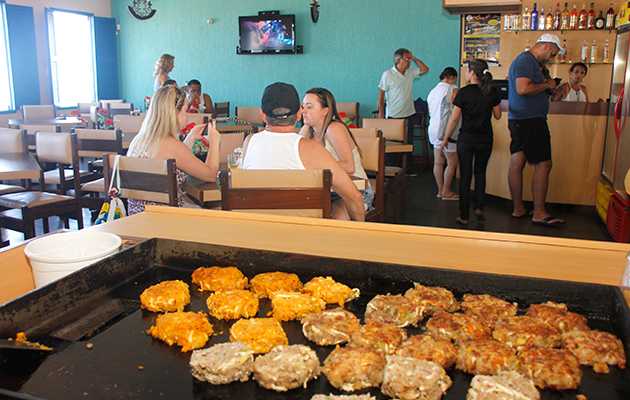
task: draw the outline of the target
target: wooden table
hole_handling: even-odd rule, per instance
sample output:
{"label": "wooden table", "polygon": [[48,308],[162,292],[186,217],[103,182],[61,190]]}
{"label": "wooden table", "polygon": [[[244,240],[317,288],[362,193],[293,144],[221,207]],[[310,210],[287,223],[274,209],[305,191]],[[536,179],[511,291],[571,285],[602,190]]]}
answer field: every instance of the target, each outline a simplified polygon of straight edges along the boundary
{"label": "wooden table", "polygon": [[11,119],[8,120],[8,125],[11,127],[18,128],[24,124],[31,125],[51,125],[70,128],[75,126],[84,124],[84,121],[79,118],[75,117],[66,117],[64,118],[53,118],[33,120]]}
{"label": "wooden table", "polygon": [[217,122],[217,130],[221,133],[229,133],[244,132],[247,134],[255,132],[258,129],[254,125],[248,124],[237,124],[232,121],[227,122]]}
{"label": "wooden table", "polygon": [[387,140],[385,144],[385,153],[389,154],[396,153],[412,153],[413,151],[413,145],[395,141],[391,141]]}
{"label": "wooden table", "polygon": [[33,156],[29,153],[16,153],[4,154],[0,153],[0,180],[27,180],[38,181],[40,178],[40,174],[41,168]]}

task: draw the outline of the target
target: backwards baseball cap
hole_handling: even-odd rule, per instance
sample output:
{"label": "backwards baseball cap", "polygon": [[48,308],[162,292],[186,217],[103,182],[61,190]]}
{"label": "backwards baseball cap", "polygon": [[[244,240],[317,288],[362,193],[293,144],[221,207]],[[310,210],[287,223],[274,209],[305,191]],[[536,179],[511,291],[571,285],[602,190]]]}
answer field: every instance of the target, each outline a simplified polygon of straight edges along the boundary
{"label": "backwards baseball cap", "polygon": [[561,42],[559,37],[554,34],[547,33],[543,34],[538,38],[536,43],[549,43],[553,44],[557,46],[559,50],[559,54],[561,55],[565,54],[566,50],[561,46]]}
{"label": "backwards baseball cap", "polygon": [[266,87],[263,94],[261,104],[261,109],[265,115],[275,118],[286,118],[297,113],[300,108],[300,102],[298,94],[294,86],[293,85],[281,82],[276,82]]}

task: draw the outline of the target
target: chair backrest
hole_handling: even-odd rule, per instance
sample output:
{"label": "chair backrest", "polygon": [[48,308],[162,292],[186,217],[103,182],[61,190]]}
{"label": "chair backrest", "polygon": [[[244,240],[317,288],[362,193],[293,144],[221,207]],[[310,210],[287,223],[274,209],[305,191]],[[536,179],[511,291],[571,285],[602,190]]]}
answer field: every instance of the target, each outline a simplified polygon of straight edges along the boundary
{"label": "chair backrest", "polygon": [[109,104],[114,103],[124,103],[124,100],[122,99],[108,99],[104,100],[100,100],[99,105],[100,103],[100,107],[105,109],[109,109]]}
{"label": "chair backrest", "polygon": [[235,111],[236,117],[238,120],[247,122],[253,124],[260,125],[264,125],[264,121],[262,116],[261,107],[236,107]]}
{"label": "chair backrest", "polygon": [[39,121],[48,119],[55,118],[55,109],[53,105],[22,105],[22,116],[24,121]]}
{"label": "chair backrest", "polygon": [[332,176],[330,170],[255,170],[233,169],[220,171],[220,181],[223,210],[237,210],[248,212],[315,217],[320,218],[330,218],[331,212],[331,190]]}
{"label": "chair backrest", "polygon": [[132,103],[120,102],[112,102],[107,104],[110,116],[121,115],[130,115],[131,111],[133,111],[133,105]]}
{"label": "chair backrest", "polygon": [[381,130],[385,139],[395,141],[406,142],[407,130],[405,119],[391,119],[369,118],[363,118],[362,128],[375,128]]}
{"label": "chair backrest", "polygon": [[345,113],[348,118],[350,118],[358,127],[359,121],[359,106],[360,108],[359,102],[337,102],[337,111],[340,113]]}
{"label": "chair backrest", "polygon": [[107,154],[122,154],[122,132],[119,130],[82,129],[77,128],[73,130],[77,135],[79,157],[89,157],[100,158]]}
{"label": "chair backrest", "polygon": [[221,134],[220,144],[219,149],[219,162],[222,163],[227,162],[228,155],[233,152],[233,150],[239,147],[242,147],[243,145],[245,134],[244,132],[239,132],[235,133],[229,133]]}
{"label": "chair backrest", "polygon": [[73,170],[73,184],[76,198],[80,196],[80,182],[79,161],[77,139],[76,133],[62,132],[53,132],[38,131],[36,134],[36,142],[35,147],[37,158],[40,163],[53,163],[58,165],[60,183],[65,181],[65,166],[70,165]]}
{"label": "chair backrest", "polygon": [[[120,192],[120,197],[130,199],[141,200],[165,204],[173,206],[178,206],[177,195],[176,164],[174,159],[164,160],[120,156],[119,164],[120,180],[119,186]],[[105,162],[104,166],[108,172],[106,177],[111,177],[115,154],[104,157]]]}
{"label": "chair backrest", "polygon": [[119,130],[124,134],[127,133],[134,135],[138,133],[142,125],[144,119],[144,115],[115,115],[113,118],[114,129]]}
{"label": "chair backrest", "polygon": [[0,128],[0,153],[23,153],[27,151],[26,135],[25,131],[20,129],[4,128]]}
{"label": "chair backrest", "polygon": [[26,132],[26,140],[27,146],[29,150],[34,150],[36,143],[36,133],[40,131],[45,132],[61,132],[60,126],[50,125],[39,125],[25,124],[21,124],[19,128]]}
{"label": "chair backrest", "polygon": [[230,114],[230,103],[229,101],[227,102],[215,102],[214,105],[214,113],[216,118],[229,118]]}
{"label": "chair backrest", "polygon": [[210,113],[187,113],[186,116],[186,124],[188,124],[192,122],[198,125],[205,123],[207,121],[212,120],[212,114]]}
{"label": "chair backrest", "polygon": [[360,129],[351,129],[360,151],[363,167],[368,174],[375,177],[373,182],[375,187],[373,187],[375,193],[374,204],[374,210],[379,222],[384,216],[384,192],[385,170],[385,141],[381,131],[373,128],[362,128]]}

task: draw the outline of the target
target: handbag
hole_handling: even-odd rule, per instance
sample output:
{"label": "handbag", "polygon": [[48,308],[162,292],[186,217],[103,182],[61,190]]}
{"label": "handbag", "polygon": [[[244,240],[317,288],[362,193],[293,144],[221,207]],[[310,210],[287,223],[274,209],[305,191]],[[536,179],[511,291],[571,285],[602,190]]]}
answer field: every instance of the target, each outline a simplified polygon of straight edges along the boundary
{"label": "handbag", "polygon": [[119,165],[120,155],[116,155],[114,160],[108,193],[109,200],[104,202],[95,221],[95,225],[101,224],[125,217],[127,215],[124,203],[119,197],[120,176]]}

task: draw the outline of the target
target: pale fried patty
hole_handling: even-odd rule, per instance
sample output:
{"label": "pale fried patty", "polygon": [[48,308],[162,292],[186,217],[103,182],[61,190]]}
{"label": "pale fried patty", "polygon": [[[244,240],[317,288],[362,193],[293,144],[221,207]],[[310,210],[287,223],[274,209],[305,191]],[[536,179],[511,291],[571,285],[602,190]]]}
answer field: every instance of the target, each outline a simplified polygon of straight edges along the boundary
{"label": "pale fried patty", "polygon": [[421,360],[432,361],[440,365],[444,368],[449,368],[455,363],[457,355],[457,348],[448,340],[435,338],[427,334],[415,335],[410,337],[401,344],[396,351],[395,355],[415,358]]}
{"label": "pale fried patty", "polygon": [[276,272],[269,272],[267,273],[262,273],[255,276],[250,280],[250,286],[252,291],[262,298],[270,298],[273,293],[281,291],[286,292],[296,292],[301,290],[303,285],[298,276],[294,273]]}
{"label": "pale fried patty", "polygon": [[406,291],[404,296],[416,304],[421,319],[431,315],[437,311],[456,312],[459,308],[459,304],[451,291],[441,287],[431,287],[422,285],[418,283],[414,283],[414,287]]}
{"label": "pale fried patty", "polygon": [[525,377],[514,371],[506,371],[493,376],[483,375],[476,375],[472,380],[467,395],[466,400],[540,400],[540,394],[536,388],[532,380]]}
{"label": "pale fried patty", "polygon": [[309,380],[314,379],[320,374],[320,365],[318,357],[310,347],[302,345],[296,345],[284,346],[276,346],[267,354],[257,357],[254,363],[254,379],[263,387],[268,389],[282,392],[299,387],[305,388]]}
{"label": "pale fried patty", "polygon": [[164,312],[183,311],[184,307],[190,303],[189,285],[180,280],[162,281],[145,289],[140,296],[141,307],[154,312]]}
{"label": "pale fried patty", "polygon": [[620,368],[625,368],[626,364],[626,358],[624,348],[622,342],[615,336],[607,332],[594,330],[586,331],[573,331],[563,335],[563,341],[564,347],[577,357],[580,363],[586,365],[592,365],[595,371],[599,373],[605,373],[609,372],[607,365],[616,365]]}
{"label": "pale fried patty", "polygon": [[246,344],[238,343],[223,343],[217,344],[209,348],[193,351],[190,361],[192,375],[199,380],[209,382],[213,384],[225,384],[237,381],[243,382],[248,381],[253,369],[254,361],[253,352]]}
{"label": "pale fried patty", "polygon": [[407,298],[401,295],[377,295],[366,305],[365,318],[365,322],[377,322],[395,325],[399,327],[404,327],[410,325],[416,325],[419,319],[418,307],[411,301]]}
{"label": "pale fried patty", "polygon": [[518,305],[515,303],[511,303],[493,296],[485,294],[477,295],[469,294],[465,294],[460,305],[464,313],[475,317],[492,329],[499,319],[516,315]]}
{"label": "pale fried patty", "polygon": [[266,353],[276,346],[288,344],[288,339],[282,327],[278,321],[272,318],[252,318],[248,319],[241,319],[234,323],[230,329],[230,342],[241,342],[246,344],[256,353]]}
{"label": "pale fried patty", "polygon": [[441,399],[444,394],[453,383],[442,367],[434,362],[421,360],[409,357],[393,356],[387,356],[387,362],[383,375],[382,392],[388,396],[402,400],[417,400],[415,399],[437,400]]}
{"label": "pale fried patty", "polygon": [[529,305],[526,315],[539,319],[551,325],[563,333],[575,330],[580,330],[582,331],[589,330],[587,323],[587,319],[583,316],[574,312],[570,312],[565,304],[548,301],[547,303]]}
{"label": "pale fried patty", "polygon": [[426,325],[427,330],[429,334],[436,338],[455,341],[456,342],[485,338],[490,337],[490,332],[488,328],[477,319],[469,315],[458,313],[453,314],[441,311],[438,311],[430,318]]}
{"label": "pale fried patty", "polygon": [[558,390],[576,389],[580,385],[582,374],[579,362],[577,358],[567,350],[563,349],[556,349],[544,347],[527,347],[518,354],[521,372],[527,377],[531,378],[534,382],[536,386],[542,389],[548,388]]}
{"label": "pale fried patty", "polygon": [[208,297],[206,302],[210,315],[218,319],[228,320],[253,317],[257,314],[259,305],[259,299],[254,293],[246,290],[236,289],[217,292],[213,293]]}
{"label": "pale fried patty", "polygon": [[559,331],[555,328],[541,320],[528,316],[515,316],[508,317],[497,322],[492,335],[496,339],[518,350],[528,346],[547,347],[559,347],[561,343],[561,336]]}
{"label": "pale fried patty", "polygon": [[199,286],[199,291],[219,291],[239,289],[246,289],[248,282],[248,280],[238,268],[233,266],[229,267],[222,267],[214,266],[212,267],[198,267],[192,274],[192,282]]}
{"label": "pale fried patty", "polygon": [[331,277],[315,277],[305,284],[302,290],[303,292],[320,298],[328,304],[338,304],[341,308],[347,302],[359,297],[360,293],[359,289],[353,289],[341,283],[337,282]]}
{"label": "pale fried patty", "polygon": [[403,329],[393,325],[374,322],[369,322],[360,327],[352,336],[348,345],[352,347],[363,347],[372,349],[385,354],[393,354],[400,345],[407,337],[406,333]]}
{"label": "pale fried patty", "polygon": [[505,370],[517,370],[518,361],[515,350],[505,344],[492,339],[477,339],[479,340],[465,341],[460,343],[457,358],[456,368],[470,374],[493,375]]}
{"label": "pale fried patty", "polygon": [[322,346],[339,344],[349,341],[352,334],[359,330],[360,323],[357,317],[350,312],[341,308],[337,308],[329,310],[325,310],[319,313],[308,314],[302,318],[302,332],[306,338]]}
{"label": "pale fried patty", "polygon": [[158,315],[154,325],[149,328],[148,333],[152,336],[167,343],[169,346],[178,345],[182,347],[181,351],[185,352],[205,346],[210,336],[213,332],[213,328],[207,319],[206,314],[199,312],[179,312],[169,313]]}
{"label": "pale fried patty", "polygon": [[336,347],[324,361],[323,372],[332,386],[345,391],[353,391],[373,387],[378,387],[382,383],[384,366],[386,362],[383,353],[366,348]]}

